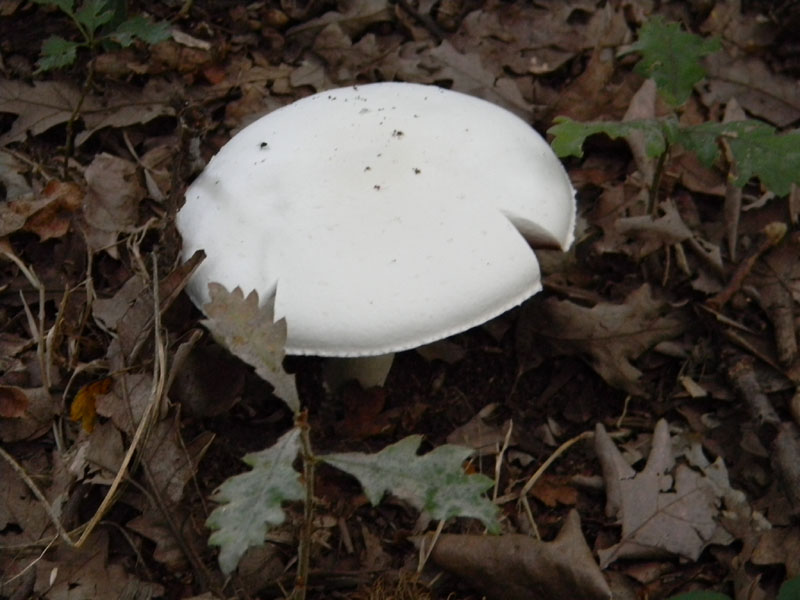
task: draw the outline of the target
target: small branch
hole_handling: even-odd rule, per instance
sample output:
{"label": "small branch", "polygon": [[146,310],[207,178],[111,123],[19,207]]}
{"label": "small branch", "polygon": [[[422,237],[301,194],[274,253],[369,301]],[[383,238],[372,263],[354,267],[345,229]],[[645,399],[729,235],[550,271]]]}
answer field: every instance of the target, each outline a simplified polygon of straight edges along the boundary
{"label": "small branch", "polygon": [[303,476],[305,485],[306,499],[304,506],[304,518],[300,536],[298,552],[298,563],[294,589],[291,596],[291,600],[305,600],[307,593],[313,530],[314,500],[314,483],[316,458],[312,450],[309,432],[310,428],[307,419],[307,412],[303,411],[296,416],[296,424],[300,430],[300,436],[303,465]]}
{"label": "small branch", "polygon": [[780,222],[773,222],[764,227],[762,231],[763,237],[754,251],[740,263],[727,286],[721,291],[706,302],[707,305],[716,310],[720,310],[741,288],[746,278],[752,270],[757,260],[768,250],[780,243],[787,231],[787,224]]}

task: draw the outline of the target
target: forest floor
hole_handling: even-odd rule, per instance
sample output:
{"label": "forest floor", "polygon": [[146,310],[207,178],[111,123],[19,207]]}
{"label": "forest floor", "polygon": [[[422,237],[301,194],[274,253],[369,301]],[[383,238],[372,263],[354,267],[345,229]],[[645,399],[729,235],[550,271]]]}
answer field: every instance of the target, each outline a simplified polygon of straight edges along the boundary
{"label": "forest floor", "polygon": [[[51,34],[78,41],[80,35],[62,9],[72,1],[0,0],[0,438],[0,599],[181,598],[282,598],[294,588],[303,506],[286,502],[286,521],[245,554],[233,576],[223,576],[205,522],[214,507],[213,492],[226,478],[246,470],[242,456],[269,447],[294,424],[292,413],[248,366],[225,352],[202,326],[200,313],[182,292],[190,269],[181,263],[175,218],[187,186],[230,137],[256,118],[308,95],[337,87],[393,80],[437,85],[484,98],[519,115],[544,135],[558,115],[585,122],[657,118],[673,109],[651,94],[631,49],[642,27],[657,15],[721,46],[701,59],[705,73],[677,114],[681,124],[695,125],[749,117],[786,132],[800,125],[800,10],[795,3],[712,0],[703,2],[402,0],[130,2],[129,11],[169,25],[168,40],[82,48],[60,68],[37,70],[42,44]],[[782,583],[800,575],[800,364],[796,340],[800,294],[800,191],[775,195],[755,177],[739,188],[727,153],[710,166],[677,146],[657,166],[636,141],[593,136],[581,157],[564,159],[579,200],[576,242],[569,253],[541,252],[544,292],[484,325],[422,349],[400,353],[383,388],[324,390],[321,359],[288,357],[317,452],[375,452],[409,435],[421,434],[425,453],[451,442],[475,449],[468,471],[491,477],[503,535],[490,537],[478,521],[451,518],[424,569],[418,573],[420,539],[437,526],[396,494],[373,507],[355,480],[326,466],[316,472],[308,597],[365,599],[596,598],[662,598],[703,589],[751,600],[775,598]]]}

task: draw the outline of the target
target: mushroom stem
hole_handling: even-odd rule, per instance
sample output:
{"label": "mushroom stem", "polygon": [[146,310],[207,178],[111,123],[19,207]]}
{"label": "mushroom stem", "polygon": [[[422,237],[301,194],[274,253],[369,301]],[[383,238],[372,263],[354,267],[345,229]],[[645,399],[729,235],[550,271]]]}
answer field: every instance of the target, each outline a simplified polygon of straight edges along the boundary
{"label": "mushroom stem", "polygon": [[326,387],[331,391],[335,391],[350,380],[357,380],[364,389],[383,386],[390,370],[394,359],[394,353],[357,357],[335,357],[326,359],[323,374]]}

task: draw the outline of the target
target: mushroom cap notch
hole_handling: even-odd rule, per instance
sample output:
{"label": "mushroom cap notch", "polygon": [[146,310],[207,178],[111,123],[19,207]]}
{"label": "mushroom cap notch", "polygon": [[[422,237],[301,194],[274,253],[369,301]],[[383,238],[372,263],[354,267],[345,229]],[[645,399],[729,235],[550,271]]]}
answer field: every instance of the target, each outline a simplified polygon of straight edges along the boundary
{"label": "mushroom cap notch", "polygon": [[432,86],[404,83],[379,83],[320,92],[271,113],[244,128],[224,146],[186,192],[186,202],[177,219],[186,257],[203,248],[207,256],[189,284],[190,297],[201,308],[208,300],[208,282],[257,291],[262,301],[276,293],[275,318],[285,317],[288,326],[287,353],[332,356],[375,355],[412,348],[476,326],[517,305],[541,289],[539,266],[530,245],[567,248],[572,242],[575,217],[574,193],[566,172],[543,138],[516,115],[483,100]]}

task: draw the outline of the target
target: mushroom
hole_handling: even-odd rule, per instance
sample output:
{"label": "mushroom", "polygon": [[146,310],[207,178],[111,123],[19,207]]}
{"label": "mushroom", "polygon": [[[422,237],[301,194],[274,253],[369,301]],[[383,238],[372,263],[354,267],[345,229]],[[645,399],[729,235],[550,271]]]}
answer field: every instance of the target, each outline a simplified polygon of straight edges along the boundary
{"label": "mushroom", "polygon": [[354,86],[318,93],[272,112],[244,128],[223,147],[186,191],[186,202],[176,218],[186,258],[202,248],[207,256],[188,285],[189,296],[200,309],[209,300],[208,282],[257,291],[262,302],[275,294],[275,319],[285,317],[288,329],[286,353],[335,357],[376,357],[388,372],[389,354],[433,342],[483,323],[517,305],[541,290],[540,269],[530,246],[567,249],[572,244],[575,219],[574,192],[566,172],[545,141],[533,128],[512,113],[478,98],[432,86],[394,82]]}

